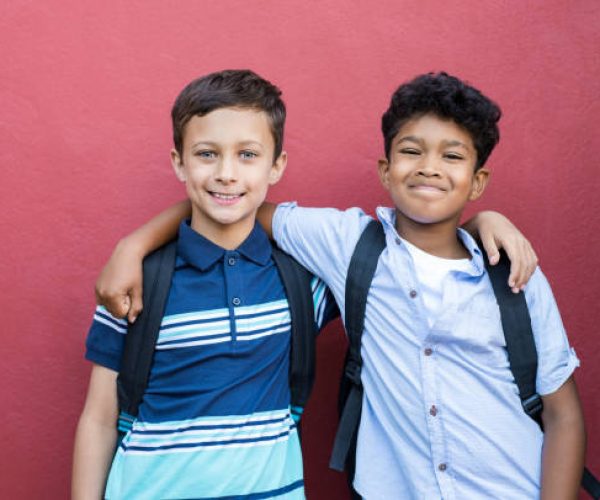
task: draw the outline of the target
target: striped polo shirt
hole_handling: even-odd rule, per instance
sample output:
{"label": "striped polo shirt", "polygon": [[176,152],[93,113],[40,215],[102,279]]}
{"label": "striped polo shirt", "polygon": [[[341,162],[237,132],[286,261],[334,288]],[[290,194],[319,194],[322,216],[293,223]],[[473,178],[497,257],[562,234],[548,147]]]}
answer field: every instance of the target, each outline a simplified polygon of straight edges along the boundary
{"label": "striped polo shirt", "polygon": [[[289,368],[290,352],[290,312],[280,277],[271,256],[271,246],[264,231],[257,225],[245,241],[236,250],[225,250],[195,232],[185,221],[179,231],[176,265],[165,313],[160,329],[148,384],[137,419],[117,450],[109,475],[106,491],[106,498],[304,498],[302,459],[296,426],[290,412]],[[127,328],[126,321],[113,318],[103,307],[98,307],[88,335],[86,358],[118,372]],[[312,282],[315,316],[319,329],[336,314],[335,305],[323,282],[315,278]]]}

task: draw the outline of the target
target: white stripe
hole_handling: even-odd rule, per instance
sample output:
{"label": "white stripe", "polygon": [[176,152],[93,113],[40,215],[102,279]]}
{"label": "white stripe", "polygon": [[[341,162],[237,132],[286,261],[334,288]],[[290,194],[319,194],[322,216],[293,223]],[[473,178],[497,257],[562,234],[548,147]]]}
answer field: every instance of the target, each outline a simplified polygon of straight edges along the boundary
{"label": "white stripe", "polygon": [[281,300],[260,304],[247,306],[243,306],[235,308],[236,316],[253,314],[266,313],[280,309],[288,306],[286,298]]}
{"label": "white stripe", "polygon": [[214,309],[190,313],[184,313],[166,316],[162,319],[161,326],[163,326],[190,321],[195,321],[213,319],[217,318],[220,319],[226,319],[229,317],[229,313],[228,309],[222,309]]}
{"label": "white stripe", "polygon": [[100,312],[107,316],[111,318],[115,321],[124,326],[127,326],[127,320],[114,317],[104,306],[98,305],[96,308],[96,312]]}
{"label": "white stripe", "polygon": [[236,338],[240,341],[246,341],[264,337],[290,331],[290,324],[277,329],[273,329],[268,331],[255,334],[244,335],[240,335]]}
{"label": "white stripe", "polygon": [[[219,445],[205,446],[199,446],[183,448],[177,448],[165,450],[128,450],[124,453],[133,455],[144,454],[142,455],[156,454],[160,455],[161,454],[184,453],[195,452],[199,449],[205,449],[215,450],[227,448],[244,448],[264,446],[269,446],[275,443],[289,440],[292,435],[296,433],[296,429],[292,429],[289,434],[276,439],[247,443],[236,443]],[[121,449],[118,450],[123,453]]]}
{"label": "white stripe", "polygon": [[165,350],[196,346],[214,344],[227,342],[232,340],[231,335],[227,335],[227,336],[214,339],[202,340],[186,342],[180,342],[173,344],[163,345],[165,344],[156,344],[156,350]]}
{"label": "white stripe", "polygon": [[242,319],[236,319],[236,327],[237,331],[249,331],[266,328],[284,323],[288,323],[292,320],[289,311],[285,311],[283,312],[254,318]]}
{"label": "white stripe", "polygon": [[159,443],[163,441],[176,441],[180,438],[200,437],[204,439],[220,437],[224,439],[230,439],[233,437],[258,435],[263,432],[277,433],[289,430],[293,424],[291,417],[283,421],[275,422],[264,424],[259,424],[247,426],[238,426],[230,428],[220,428],[216,427],[208,429],[193,429],[177,430],[164,434],[150,434],[135,432],[130,435],[130,442],[153,443]]}
{"label": "white stripe", "polygon": [[94,319],[96,322],[104,324],[110,327],[118,332],[122,334],[126,334],[127,332],[127,328],[123,328],[116,325],[107,319],[95,314]]}
{"label": "white stripe", "polygon": [[211,443],[220,441],[247,440],[249,439],[254,440],[267,437],[274,437],[282,433],[289,432],[292,427],[291,421],[284,426],[277,424],[277,426],[263,426],[262,430],[256,430],[248,433],[246,428],[239,428],[228,434],[217,434],[209,435],[205,432],[197,431],[191,431],[183,434],[179,433],[157,436],[144,436],[131,434],[126,446],[136,446],[149,448],[160,446],[166,446],[183,444],[206,443]]}
{"label": "white stripe", "polygon": [[228,321],[211,324],[197,325],[190,325],[183,327],[178,327],[170,329],[167,331],[161,330],[159,334],[158,343],[162,342],[184,338],[197,337],[202,337],[219,334],[230,333],[230,322]]}
{"label": "white stripe", "polygon": [[258,423],[275,419],[286,419],[290,414],[289,409],[282,409],[272,411],[256,413],[248,415],[234,416],[204,417],[200,417],[192,419],[167,422],[154,423],[148,422],[140,422],[136,421],[132,427],[136,430],[162,430],[179,429],[199,425],[234,425],[254,422]]}

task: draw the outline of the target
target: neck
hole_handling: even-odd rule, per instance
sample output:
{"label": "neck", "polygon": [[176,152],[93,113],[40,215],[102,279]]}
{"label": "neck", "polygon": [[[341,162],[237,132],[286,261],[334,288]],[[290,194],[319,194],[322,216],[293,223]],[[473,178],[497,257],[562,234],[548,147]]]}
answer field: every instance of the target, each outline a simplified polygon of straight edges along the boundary
{"label": "neck", "polygon": [[213,222],[208,222],[205,218],[192,214],[190,225],[192,229],[206,238],[215,244],[227,250],[233,250],[239,247],[251,233],[254,227],[254,219],[234,224],[216,224]]}
{"label": "neck", "polygon": [[458,220],[451,220],[430,224],[424,223],[420,223],[408,218],[396,210],[396,222],[395,227],[399,235],[412,244],[425,252],[435,256],[447,259],[459,259],[470,258],[470,252],[464,247],[457,234]]}

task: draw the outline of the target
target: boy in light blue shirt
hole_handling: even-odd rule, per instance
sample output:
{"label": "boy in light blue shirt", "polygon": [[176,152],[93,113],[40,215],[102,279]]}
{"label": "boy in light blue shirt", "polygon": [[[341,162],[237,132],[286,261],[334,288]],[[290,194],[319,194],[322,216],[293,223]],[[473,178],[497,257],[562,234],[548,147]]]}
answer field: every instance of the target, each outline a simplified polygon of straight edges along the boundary
{"label": "boy in light blue shirt", "polygon": [[[379,162],[379,176],[395,207],[376,210],[384,228],[387,246],[380,259],[367,302],[362,347],[364,396],[357,444],[355,488],[364,498],[450,499],[479,498],[576,498],[583,465],[584,440],[583,421],[572,372],[579,363],[569,344],[549,285],[538,267],[525,289],[539,361],[536,386],[545,406],[542,415],[545,434],[523,410],[508,361],[498,307],[478,246],[468,234],[457,227],[466,202],[480,198],[490,177],[484,165],[498,139],[499,108],[481,93],[457,79],[442,73],[424,75],[398,88],[382,120],[386,157]],[[347,269],[355,244],[370,218],[359,210],[305,209],[290,204],[278,206],[273,221],[273,236],[279,245],[328,283],[344,315],[344,297]]]}
{"label": "boy in light blue shirt", "polygon": [[[543,398],[545,435],[523,411],[508,362],[498,308],[477,244],[457,226],[466,203],[482,196],[490,172],[483,167],[498,139],[499,108],[477,90],[444,73],[424,75],[398,88],[382,121],[386,156],[379,163],[379,176],[395,207],[376,210],[384,228],[387,245],[380,258],[367,303],[362,344],[364,398],[357,445],[354,489],[366,499],[561,498],[576,497],[583,464],[584,436],[582,415],[572,374],[578,362],[568,343],[552,293],[539,268],[525,289],[539,358],[537,389]],[[359,210],[310,209],[284,203],[274,212],[272,233],[277,243],[328,284],[344,316],[344,295],[348,265],[358,238],[371,218]],[[266,207],[259,217],[269,228],[273,207]]]}

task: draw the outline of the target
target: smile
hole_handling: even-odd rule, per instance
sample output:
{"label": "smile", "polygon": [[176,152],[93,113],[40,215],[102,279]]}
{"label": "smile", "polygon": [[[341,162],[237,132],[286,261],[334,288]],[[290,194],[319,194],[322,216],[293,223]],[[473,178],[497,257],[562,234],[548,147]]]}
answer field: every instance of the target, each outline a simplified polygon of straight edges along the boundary
{"label": "smile", "polygon": [[428,192],[443,192],[447,191],[444,188],[436,186],[423,184],[419,184],[421,185],[409,185],[409,188],[413,190]]}
{"label": "smile", "polygon": [[210,196],[218,203],[222,205],[230,205],[235,203],[243,197],[243,193],[232,194],[228,193],[222,193],[209,191]]}

